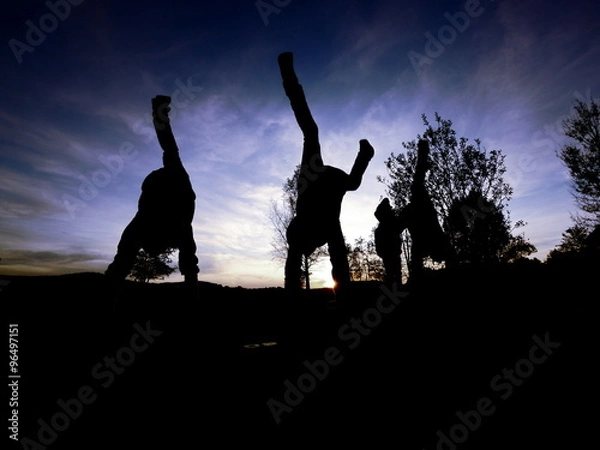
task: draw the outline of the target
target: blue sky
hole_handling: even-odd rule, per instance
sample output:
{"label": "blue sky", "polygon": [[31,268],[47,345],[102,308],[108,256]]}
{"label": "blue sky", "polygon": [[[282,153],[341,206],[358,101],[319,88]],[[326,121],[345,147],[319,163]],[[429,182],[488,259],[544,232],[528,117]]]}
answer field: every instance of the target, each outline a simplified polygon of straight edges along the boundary
{"label": "blue sky", "polygon": [[[395,1],[179,1],[130,1],[54,0],[14,2],[2,17],[0,132],[0,233],[0,274],[54,274],[81,271],[103,271],[113,258],[121,232],[135,214],[142,179],[161,164],[161,152],[150,124],[150,99],[159,93],[173,96],[172,126],[197,196],[194,226],[202,279],[230,286],[259,287],[283,285],[283,267],[270,256],[272,233],[268,217],[271,200],[280,200],[281,187],[299,162],[302,138],[282,88],[276,58],[282,51],[294,51],[296,69],[319,127],[325,163],[349,170],[362,138],[369,139],[376,151],[359,190],[345,195],[341,219],[347,241],[369,236],[377,222],[373,213],[386,188],[376,177],[386,175],[384,161],[423,130],[420,114],[433,118],[435,111],[453,122],[457,135],[480,140],[486,149],[501,149],[506,156],[507,180],[515,190],[508,207],[511,219],[528,222],[521,230],[539,251],[534,256],[543,260],[572,223],[571,215],[577,212],[565,168],[555,153],[565,141],[560,128],[575,99],[600,98],[600,9],[591,1],[488,0],[411,2]],[[316,268],[313,279],[316,286],[330,280],[328,260]]]}

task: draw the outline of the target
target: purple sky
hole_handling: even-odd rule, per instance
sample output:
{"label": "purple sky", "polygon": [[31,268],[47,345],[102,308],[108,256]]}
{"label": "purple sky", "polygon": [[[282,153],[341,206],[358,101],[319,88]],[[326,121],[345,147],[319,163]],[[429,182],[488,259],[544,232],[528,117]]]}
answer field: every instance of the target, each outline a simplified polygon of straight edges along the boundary
{"label": "purple sky", "polygon": [[[481,140],[484,148],[503,150],[514,195],[508,206],[511,219],[528,222],[522,230],[539,251],[534,255],[543,261],[572,222],[570,215],[577,212],[566,171],[556,152],[565,141],[560,122],[569,115],[574,99],[600,98],[600,9],[591,1],[439,1],[435,2],[359,1],[146,1],[141,9],[138,2],[53,0],[15,2],[2,16],[0,132],[0,233],[0,274],[52,274],[83,271],[103,271],[113,258],[121,232],[135,213],[142,179],[161,164],[161,151],[149,122],[150,100],[156,94],[173,95],[172,126],[197,195],[194,229],[201,269],[200,279],[230,286],[259,287],[283,285],[283,266],[271,258],[270,202],[280,199],[282,185],[299,162],[302,138],[282,89],[276,58],[281,51],[293,51],[298,74],[320,130],[324,162],[349,171],[361,138],[369,139],[376,152],[359,190],[345,195],[341,219],[347,241],[369,236],[377,222],[373,213],[386,188],[376,177],[386,175],[384,160],[423,130],[420,114],[433,118],[435,112],[452,121],[458,135]],[[315,286],[329,282],[329,261],[324,261],[313,274]],[[178,272],[170,279],[181,280]]]}

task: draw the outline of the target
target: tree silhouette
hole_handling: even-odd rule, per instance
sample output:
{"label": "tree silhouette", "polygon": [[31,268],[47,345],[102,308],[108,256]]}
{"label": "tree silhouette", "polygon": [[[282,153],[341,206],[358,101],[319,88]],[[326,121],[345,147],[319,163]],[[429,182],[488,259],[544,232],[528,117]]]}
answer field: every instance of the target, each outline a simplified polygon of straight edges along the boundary
{"label": "tree silhouette", "polygon": [[588,228],[580,223],[567,229],[562,235],[562,239],[560,244],[550,251],[547,258],[547,262],[552,264],[559,263],[573,262],[582,259],[587,245],[587,241],[590,235]]}
{"label": "tree silhouette", "polygon": [[464,198],[456,199],[452,205],[446,219],[448,231],[457,251],[457,255],[460,261],[478,264],[499,262],[502,250],[508,245],[510,238],[509,225],[501,209],[487,200],[478,191],[472,191]]}
{"label": "tree silhouette", "polygon": [[429,143],[430,151],[425,186],[437,213],[443,230],[449,236],[460,262],[485,262],[501,260],[506,249],[520,239],[512,236],[507,206],[512,196],[512,187],[502,178],[506,171],[504,163],[505,157],[500,150],[486,151],[478,138],[471,143],[468,138],[457,136],[450,120],[444,119],[436,112],[434,125],[422,114],[422,120],[426,130],[414,140],[402,143],[407,153],[391,154],[385,163],[389,178],[377,177],[387,188],[387,195],[393,202],[396,211],[400,212],[410,201],[411,186],[416,170],[418,141],[425,140]]}
{"label": "tree silhouette", "polygon": [[166,252],[155,255],[150,254],[142,249],[138,251],[131,272],[129,276],[136,281],[146,283],[155,279],[163,279],[173,273],[176,270],[168,264],[172,264],[171,256],[175,250],[175,249],[170,248]]}
{"label": "tree silhouette", "polygon": [[537,248],[526,239],[523,233],[514,235],[513,231],[527,224],[523,221],[519,220],[514,225],[509,235],[509,243],[501,250],[500,259],[503,262],[512,263],[521,260],[526,257],[537,251]]}
{"label": "tree silhouette", "polygon": [[563,122],[563,129],[566,136],[571,138],[571,142],[560,149],[558,155],[567,167],[572,181],[573,195],[578,205],[587,216],[576,218],[576,222],[590,230],[594,226],[600,224],[600,105],[593,100],[588,104],[578,98],[574,103],[571,116]]}
{"label": "tree silhouette", "polygon": [[[297,165],[292,177],[287,179],[283,185],[282,204],[272,200],[270,205],[269,216],[271,227],[274,233],[271,242],[272,249],[271,254],[274,259],[284,264],[288,255],[288,242],[286,236],[286,232],[291,221],[295,214],[297,198],[297,185],[300,174],[301,166]],[[302,283],[306,289],[310,289],[311,285],[310,280],[311,270],[318,261],[323,257],[328,255],[327,246],[321,246],[309,255],[302,255]]]}

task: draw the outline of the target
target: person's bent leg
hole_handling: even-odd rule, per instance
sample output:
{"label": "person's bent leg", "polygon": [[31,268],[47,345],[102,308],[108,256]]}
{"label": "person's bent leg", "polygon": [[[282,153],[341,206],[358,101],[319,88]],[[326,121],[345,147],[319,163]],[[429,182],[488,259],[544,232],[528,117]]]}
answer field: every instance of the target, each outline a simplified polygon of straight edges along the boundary
{"label": "person's bent leg", "polygon": [[374,150],[370,143],[365,139],[359,140],[359,151],[349,175],[347,190],[352,191],[356,190],[360,185],[364,174],[370,161],[374,155]]}

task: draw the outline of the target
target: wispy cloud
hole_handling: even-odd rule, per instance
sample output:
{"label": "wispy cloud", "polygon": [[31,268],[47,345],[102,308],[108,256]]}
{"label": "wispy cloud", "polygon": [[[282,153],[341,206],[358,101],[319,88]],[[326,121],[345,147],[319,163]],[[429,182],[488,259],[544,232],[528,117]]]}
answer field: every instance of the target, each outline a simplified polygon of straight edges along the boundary
{"label": "wispy cloud", "polygon": [[[71,21],[30,57],[28,67],[2,67],[4,107],[0,108],[2,203],[0,210],[3,251],[18,256],[19,265],[28,255],[47,270],[54,261],[104,268],[114,255],[121,232],[135,213],[142,179],[161,164],[161,152],[150,119],[150,97],[160,93],[173,96],[172,127],[198,198],[194,227],[205,278],[227,284],[279,283],[282,279],[281,269],[270,257],[271,232],[267,218],[270,201],[280,197],[282,185],[300,161],[303,139],[282,87],[276,60],[279,51],[295,51],[297,71],[319,126],[324,162],[348,171],[358,151],[358,139],[368,138],[376,152],[358,191],[346,194],[342,209],[342,225],[348,241],[367,236],[376,221],[371,213],[386,189],[375,177],[385,174],[385,159],[423,131],[422,112],[432,119],[435,111],[453,122],[458,135],[480,139],[486,148],[504,150],[508,170],[506,177],[516,191],[510,206],[512,218],[527,220],[526,235],[538,246],[551,246],[566,226],[572,204],[563,167],[554,152],[560,144],[560,124],[577,92],[597,97],[597,63],[600,53],[596,3],[583,1],[566,7],[537,0],[526,2],[482,2],[486,12],[475,19],[419,77],[406,56],[410,48],[422,52],[427,31],[436,34],[447,13],[458,12],[447,4],[408,7],[401,2],[324,2],[291,6],[266,29],[251,4],[244,9],[254,16],[234,15],[232,6],[202,2],[186,11],[167,8],[161,18],[149,10],[140,11],[145,20],[133,20],[133,5],[86,4]],[[167,36],[156,32],[155,25],[169,16],[177,24]],[[70,212],[64,198],[79,202],[75,213]],[[130,149],[129,160],[119,152]],[[330,271],[325,260],[322,273]]]}
{"label": "wispy cloud", "polygon": [[0,179],[2,179],[2,184],[0,191],[3,200],[0,206],[0,218],[33,217],[46,216],[54,214],[58,212],[59,208],[57,204],[48,198],[48,193],[54,189],[54,185],[49,181],[41,179],[33,179],[28,175],[12,170],[5,168],[0,168]]}
{"label": "wispy cloud", "polygon": [[56,251],[7,250],[3,250],[0,263],[0,269],[4,274],[11,275],[50,274],[63,274],[88,270],[93,271],[97,271],[98,263],[103,257],[98,254],[65,250],[64,252]]}
{"label": "wispy cloud", "polygon": [[335,41],[340,50],[327,66],[328,81],[339,82],[353,86],[365,83],[372,83],[381,71],[383,65],[400,60],[399,46],[410,36],[416,14],[413,9],[391,3],[379,4],[365,10],[354,5],[345,8],[339,19],[340,24],[338,34]]}

